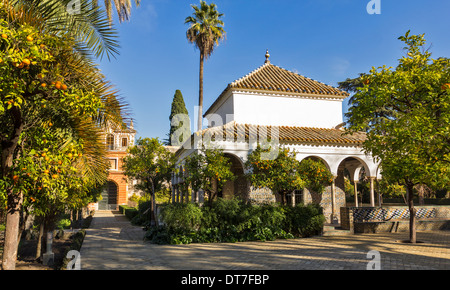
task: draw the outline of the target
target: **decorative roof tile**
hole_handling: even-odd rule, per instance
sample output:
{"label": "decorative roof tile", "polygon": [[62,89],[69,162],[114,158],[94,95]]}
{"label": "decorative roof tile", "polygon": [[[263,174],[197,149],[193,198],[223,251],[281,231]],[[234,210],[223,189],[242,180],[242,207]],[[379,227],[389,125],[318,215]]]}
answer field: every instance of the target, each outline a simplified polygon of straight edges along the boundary
{"label": "decorative roof tile", "polygon": [[274,65],[267,61],[266,63],[249,74],[233,82],[229,86],[228,88],[261,90],[267,91],[310,94],[330,96],[334,96],[349,97],[348,93],[333,87],[290,71]]}
{"label": "decorative roof tile", "polygon": [[309,127],[275,126],[267,126],[244,124],[238,124],[234,121],[224,125],[201,130],[202,138],[209,138],[214,141],[227,140],[237,142],[241,141],[246,143],[250,140],[257,140],[259,134],[264,137],[269,137],[278,138],[279,142],[285,144],[306,144],[329,145],[359,146],[365,141],[366,137],[365,133],[356,133],[349,135],[342,129],[315,128]]}
{"label": "decorative roof tile", "polygon": [[244,90],[257,92],[260,91],[278,93],[284,93],[302,96],[315,96],[323,98],[338,98],[343,99],[349,96],[347,92],[301,75],[287,70],[272,64],[267,59],[265,64],[243,77],[229,84],[221,94],[204,114],[204,116],[208,115],[215,105],[224,97],[226,92],[230,90]]}

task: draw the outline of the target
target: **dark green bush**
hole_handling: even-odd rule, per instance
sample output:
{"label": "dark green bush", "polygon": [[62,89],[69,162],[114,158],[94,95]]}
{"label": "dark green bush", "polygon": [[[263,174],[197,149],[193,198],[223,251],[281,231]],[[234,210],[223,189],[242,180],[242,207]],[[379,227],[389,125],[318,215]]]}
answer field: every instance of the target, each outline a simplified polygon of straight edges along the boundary
{"label": "dark green bush", "polygon": [[294,207],[286,208],[287,216],[285,223],[285,229],[289,232],[298,237],[306,237],[318,234],[322,230],[325,219],[323,213],[323,209],[319,205],[315,204],[311,204],[305,205],[300,204]]}
{"label": "dark green bush", "polygon": [[120,205],[119,208],[120,212],[126,216],[129,220],[133,220],[134,217],[138,215],[138,209],[124,205]]}
{"label": "dark green bush", "polygon": [[131,213],[132,217],[130,219],[132,224],[145,227],[150,224],[151,216],[151,200],[150,198],[142,197],[139,201],[139,203],[137,207],[133,213]]}
{"label": "dark green bush", "polygon": [[202,219],[202,211],[198,205],[193,203],[176,203],[174,204],[166,204],[161,210],[161,218],[167,227],[176,233],[178,231],[182,233],[199,230]]}
{"label": "dark green bush", "polygon": [[168,204],[164,206],[161,216],[164,226],[150,228],[145,238],[153,243],[164,244],[176,244],[222,242],[238,242],[259,240],[263,241],[283,238],[306,237],[317,234],[321,231],[325,220],[321,207],[317,205],[298,205],[294,208],[275,205],[252,205],[238,199],[229,200],[219,199],[210,206],[199,207],[195,204]]}

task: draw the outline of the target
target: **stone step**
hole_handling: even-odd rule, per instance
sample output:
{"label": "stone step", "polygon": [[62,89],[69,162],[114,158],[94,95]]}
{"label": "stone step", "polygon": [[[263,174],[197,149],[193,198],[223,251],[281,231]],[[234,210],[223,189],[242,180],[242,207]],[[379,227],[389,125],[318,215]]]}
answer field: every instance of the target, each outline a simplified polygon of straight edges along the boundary
{"label": "stone step", "polygon": [[349,230],[345,230],[340,227],[340,224],[325,224],[323,228],[322,236],[334,236],[351,235],[351,231]]}

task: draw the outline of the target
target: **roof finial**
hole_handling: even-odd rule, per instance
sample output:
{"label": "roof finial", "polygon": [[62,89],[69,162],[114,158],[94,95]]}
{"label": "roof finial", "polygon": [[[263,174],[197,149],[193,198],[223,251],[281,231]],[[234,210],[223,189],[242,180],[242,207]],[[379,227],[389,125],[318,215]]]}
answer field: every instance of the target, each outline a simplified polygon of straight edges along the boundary
{"label": "roof finial", "polygon": [[270,63],[269,57],[270,57],[269,51],[267,48],[266,53],[265,58],[266,56],[265,64]]}

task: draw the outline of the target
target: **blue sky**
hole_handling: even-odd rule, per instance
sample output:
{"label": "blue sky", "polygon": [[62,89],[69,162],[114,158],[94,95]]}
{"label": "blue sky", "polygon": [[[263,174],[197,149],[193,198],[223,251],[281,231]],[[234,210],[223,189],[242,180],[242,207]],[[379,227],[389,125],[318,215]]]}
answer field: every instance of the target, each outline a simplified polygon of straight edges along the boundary
{"label": "blue sky", "polygon": [[[227,38],[216,48],[214,53],[205,64],[204,89],[204,112],[212,104],[229,83],[249,73],[264,63],[266,49],[270,49],[271,63],[333,86],[349,77],[355,77],[361,72],[367,72],[373,67],[385,65],[394,66],[403,54],[403,43],[396,39],[410,29],[413,34],[425,34],[434,57],[450,57],[450,0],[381,0],[381,14],[368,14],[366,8],[368,0],[216,0],[219,12],[223,13]],[[199,52],[186,40],[185,33],[188,28],[183,19],[192,14],[191,4],[198,4],[200,0],[142,0],[140,7],[133,10],[131,20],[122,24],[116,23],[121,45],[120,54],[116,59],[100,61],[100,67],[107,79],[113,83],[130,105],[139,137],[158,137],[163,140],[170,129],[169,118],[172,99],[176,89],[181,90],[192,121],[198,101]]]}

